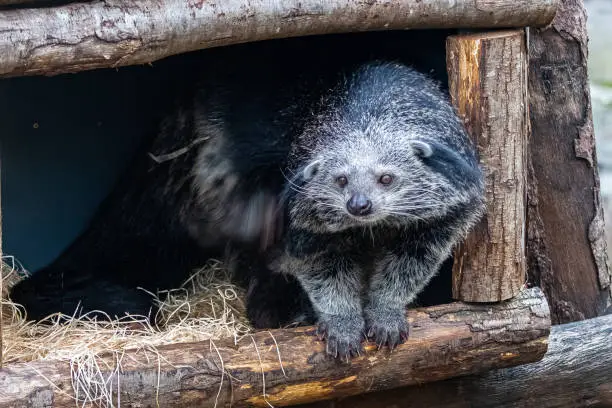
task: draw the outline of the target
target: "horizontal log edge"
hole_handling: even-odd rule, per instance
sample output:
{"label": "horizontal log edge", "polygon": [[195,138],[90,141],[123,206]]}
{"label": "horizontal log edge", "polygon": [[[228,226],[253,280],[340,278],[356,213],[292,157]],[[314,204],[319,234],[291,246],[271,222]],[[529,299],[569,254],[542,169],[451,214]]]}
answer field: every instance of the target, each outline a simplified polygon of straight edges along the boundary
{"label": "horizontal log edge", "polygon": [[612,314],[569,323],[552,326],[547,353],[542,360],[524,365],[495,370],[483,374],[459,377],[449,380],[348,398],[328,407],[330,408],[369,408],[374,406],[412,408],[523,408],[527,407],[546,408],[612,407],[612,367],[609,356],[612,356]]}
{"label": "horizontal log edge", "polygon": [[72,4],[49,8],[24,8],[0,11],[0,76],[50,75],[94,69],[149,63],[169,56],[196,50],[233,44],[271,39],[323,34],[378,30],[432,28],[482,28],[539,27],[548,25],[554,17],[558,0],[427,0],[362,0],[289,0],[283,1],[257,0],[227,0],[223,1],[197,0],[109,0]]}
{"label": "horizontal log edge", "polygon": [[[346,363],[328,358],[324,352],[324,343],[316,338],[313,327],[258,332],[237,342],[232,340],[178,344],[159,347],[156,353],[147,353],[143,350],[126,352],[121,356],[122,368],[118,377],[114,369],[117,356],[104,356],[99,367],[112,367],[102,373],[107,384],[120,389],[121,407],[144,406],[185,407],[196,406],[269,406],[286,406],[435,381],[538,361],[545,355],[551,325],[548,306],[543,294],[537,287],[522,291],[515,299],[497,304],[465,304],[460,302],[409,311],[408,318],[411,324],[411,333],[407,342],[391,352],[386,349],[377,350],[373,344],[367,343],[365,354]],[[70,364],[64,361],[39,361],[31,363],[11,364],[0,371],[0,407],[73,407],[75,403]]]}

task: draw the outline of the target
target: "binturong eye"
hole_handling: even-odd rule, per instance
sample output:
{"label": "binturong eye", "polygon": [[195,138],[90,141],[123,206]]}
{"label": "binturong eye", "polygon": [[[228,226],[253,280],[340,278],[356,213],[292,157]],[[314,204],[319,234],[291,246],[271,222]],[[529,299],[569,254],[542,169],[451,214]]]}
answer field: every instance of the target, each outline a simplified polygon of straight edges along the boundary
{"label": "binturong eye", "polygon": [[388,174],[384,174],[379,178],[379,182],[384,185],[390,185],[393,180],[393,176],[392,176]]}
{"label": "binturong eye", "polygon": [[341,187],[345,187],[348,183],[348,181],[346,177],[344,176],[340,176],[336,178],[336,183]]}

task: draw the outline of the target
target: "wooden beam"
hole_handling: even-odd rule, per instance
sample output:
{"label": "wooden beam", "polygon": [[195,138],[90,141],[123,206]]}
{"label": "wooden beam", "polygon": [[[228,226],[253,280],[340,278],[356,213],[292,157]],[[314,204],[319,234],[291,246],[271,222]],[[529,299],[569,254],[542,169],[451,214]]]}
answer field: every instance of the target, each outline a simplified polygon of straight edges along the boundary
{"label": "wooden beam", "polygon": [[550,334],[548,351],[541,361],[520,366],[491,371],[482,375],[469,376],[433,383],[382,392],[378,392],[333,402],[333,405],[321,404],[316,408],[414,408],[420,407],[437,408],[521,408],[526,407],[549,408],[612,407],[612,366],[607,356],[612,356],[612,314],[573,323],[553,326]]}
{"label": "wooden beam", "polygon": [[527,97],[527,57],[524,30],[504,31],[452,36],[447,39],[447,62],[450,96],[479,152],[480,160],[484,168],[486,183],[486,215],[455,252],[453,270],[453,297],[458,300],[473,302],[493,302],[509,299],[517,294],[526,282],[525,233],[526,226],[525,193],[525,160],[528,128]]}
{"label": "wooden beam", "polygon": [[211,47],[270,39],[321,34],[392,29],[486,27],[543,26],[552,21],[558,0],[455,0],[451,8],[445,0],[362,1],[344,0],[291,0],[283,1],[257,0],[233,0],[217,1],[193,0],[110,0],[76,3],[52,8],[20,9],[0,11],[0,77],[45,74],[50,75],[98,68],[115,67],[148,63],[168,56]]}
{"label": "wooden beam", "polygon": [[530,283],[541,287],[549,299],[554,324],[563,323],[599,316],[612,311],[612,276],[608,264],[599,178],[591,112],[591,103],[588,83],[586,13],[582,1],[563,0],[558,13],[551,26],[544,29],[529,29],[529,106],[531,122],[531,134],[529,152],[530,170],[528,180],[528,220],[527,243],[528,269]]}
{"label": "wooden beam", "polygon": [[[471,305],[456,303],[408,311],[412,329],[410,339],[391,353],[386,348],[377,351],[374,344],[366,344],[366,353],[346,364],[325,355],[323,342],[317,340],[314,327],[259,332],[238,342],[222,341],[171,345],[159,348],[159,354],[151,353],[146,357],[143,351],[129,351],[121,355],[122,368],[118,378],[114,370],[117,356],[105,356],[98,365],[102,370],[100,381],[107,380],[115,399],[119,383],[121,405],[126,407],[145,406],[181,407],[224,405],[266,407],[268,401],[275,406],[286,406],[428,382],[536,361],[545,354],[550,326],[547,303],[540,289],[528,289],[511,301],[488,305]],[[75,405],[70,366],[66,361],[41,361],[27,364],[13,364],[0,371],[0,407],[71,407]],[[221,368],[225,371],[222,385]],[[267,397],[263,397],[264,386]]]}

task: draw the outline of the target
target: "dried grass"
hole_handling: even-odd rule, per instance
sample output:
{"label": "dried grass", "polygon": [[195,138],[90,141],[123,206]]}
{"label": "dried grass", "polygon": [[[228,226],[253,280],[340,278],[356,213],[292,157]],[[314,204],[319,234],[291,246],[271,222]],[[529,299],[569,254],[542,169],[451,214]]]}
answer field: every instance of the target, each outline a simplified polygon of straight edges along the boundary
{"label": "dried grass", "polygon": [[[72,379],[75,397],[78,401],[92,402],[100,406],[118,406],[118,401],[112,400],[119,395],[118,373],[126,350],[136,350],[150,363],[151,359],[163,360],[156,348],[163,345],[233,337],[237,340],[251,332],[245,313],[242,289],[230,283],[228,274],[219,261],[212,261],[193,274],[180,289],[151,295],[159,306],[156,324],[152,324],[143,316],[128,316],[112,321],[101,321],[89,316],[76,317],[58,314],[52,315],[37,323],[25,320],[23,307],[11,302],[7,294],[10,288],[22,278],[24,272],[13,258],[7,256],[3,259],[2,316],[4,364],[42,360],[60,360],[69,361],[73,370]],[[113,367],[107,366],[109,352],[115,356]],[[166,298],[162,303],[159,298]],[[104,354],[106,359],[99,358]]]}

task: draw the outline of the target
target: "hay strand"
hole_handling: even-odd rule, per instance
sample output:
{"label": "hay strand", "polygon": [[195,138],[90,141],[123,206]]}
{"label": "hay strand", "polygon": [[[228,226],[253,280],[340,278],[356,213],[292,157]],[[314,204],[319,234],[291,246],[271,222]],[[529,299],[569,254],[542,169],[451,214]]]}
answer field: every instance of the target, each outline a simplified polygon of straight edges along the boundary
{"label": "hay strand", "polygon": [[[136,350],[148,364],[155,359],[160,368],[163,358],[157,350],[159,346],[186,342],[211,341],[211,347],[215,347],[213,340],[230,337],[238,340],[252,331],[246,318],[243,289],[231,284],[228,272],[219,261],[213,260],[195,272],[178,289],[151,294],[152,300],[159,308],[153,323],[145,316],[129,315],[116,319],[102,320],[87,314],[78,317],[61,314],[53,314],[38,322],[27,321],[24,307],[10,300],[10,288],[26,276],[28,272],[12,257],[4,257],[2,267],[3,284],[2,301],[4,338],[2,349],[6,364],[42,360],[62,360],[70,362],[74,397],[79,405],[91,403],[103,407],[120,406],[120,373],[126,350]],[[110,367],[101,356],[113,353],[114,367]],[[221,375],[220,394],[223,384],[225,368],[221,359]]]}

